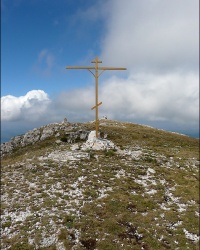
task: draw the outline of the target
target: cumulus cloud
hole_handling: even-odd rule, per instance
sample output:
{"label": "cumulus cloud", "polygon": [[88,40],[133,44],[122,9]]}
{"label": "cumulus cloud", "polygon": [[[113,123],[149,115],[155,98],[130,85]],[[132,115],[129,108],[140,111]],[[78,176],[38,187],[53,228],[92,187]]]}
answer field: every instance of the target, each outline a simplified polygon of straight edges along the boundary
{"label": "cumulus cloud", "polygon": [[47,94],[42,90],[31,90],[33,91],[29,91],[26,95],[18,97],[10,95],[4,96],[1,99],[1,119],[3,122],[6,121],[15,121],[19,120],[24,121],[34,121],[40,119],[42,116],[46,111],[50,103],[50,100]]}

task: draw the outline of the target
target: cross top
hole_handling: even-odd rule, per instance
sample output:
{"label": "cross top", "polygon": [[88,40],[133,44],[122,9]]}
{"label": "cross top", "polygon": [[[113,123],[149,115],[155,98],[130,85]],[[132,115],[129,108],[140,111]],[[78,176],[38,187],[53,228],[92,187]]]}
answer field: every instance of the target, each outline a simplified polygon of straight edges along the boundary
{"label": "cross top", "polygon": [[96,56],[95,60],[91,61],[91,63],[101,63],[103,62],[98,60],[98,56]]}
{"label": "cross top", "polygon": [[[106,67],[98,67],[98,63],[102,63],[102,61],[98,60],[98,56],[96,56],[95,60],[91,61],[91,63],[95,63],[95,67],[87,66],[67,66],[66,69],[85,69],[89,70],[92,73],[95,78],[96,86],[95,95],[96,93],[96,99],[95,106],[91,108],[92,110],[95,109],[96,111],[96,138],[98,138],[98,126],[99,128],[98,121],[98,108],[102,103],[101,101],[99,104],[98,99],[98,79],[101,74],[106,70],[126,70],[126,68],[122,68]],[[100,75],[98,71],[98,70],[101,70]],[[92,70],[95,70],[95,74],[94,74]]]}

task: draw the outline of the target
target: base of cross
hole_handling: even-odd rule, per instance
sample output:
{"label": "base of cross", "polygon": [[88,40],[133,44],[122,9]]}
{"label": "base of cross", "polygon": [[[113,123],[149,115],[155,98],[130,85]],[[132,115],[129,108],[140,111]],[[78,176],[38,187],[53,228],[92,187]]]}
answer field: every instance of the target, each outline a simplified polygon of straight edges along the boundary
{"label": "base of cross", "polygon": [[94,130],[95,131],[91,131],[88,137],[88,140],[82,145],[82,149],[85,150],[91,149],[94,150],[101,150],[116,149],[116,147],[112,141],[106,139],[100,138],[100,133],[98,133],[99,137],[97,139],[96,135],[96,131]]}

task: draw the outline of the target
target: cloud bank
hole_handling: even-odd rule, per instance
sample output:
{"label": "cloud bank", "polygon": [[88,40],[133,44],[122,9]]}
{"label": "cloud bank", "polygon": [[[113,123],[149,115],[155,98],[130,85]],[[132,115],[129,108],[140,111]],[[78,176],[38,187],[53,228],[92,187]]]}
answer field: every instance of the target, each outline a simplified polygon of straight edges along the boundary
{"label": "cloud bank", "polygon": [[102,98],[105,104],[105,111],[115,115],[115,117],[132,120],[143,119],[151,121],[170,121],[186,123],[194,123],[198,122],[198,78],[192,74],[188,74],[183,76],[175,74],[168,74],[166,75],[132,75],[127,79],[112,78],[105,83],[101,91]]}
{"label": "cloud bank", "polygon": [[[145,124],[157,124],[155,127],[161,122],[167,130],[177,131],[179,127],[185,127],[189,134],[198,127],[198,117],[199,111],[198,104],[199,100],[198,93],[198,79],[195,74],[179,75],[175,74],[159,75],[156,76],[152,74],[146,75],[129,75],[128,79],[121,79],[117,77],[112,77],[104,81],[99,83],[99,101],[104,102],[99,108],[99,117],[101,118],[106,114],[109,119],[113,119],[125,121],[131,121],[136,123],[141,122]],[[69,121],[87,121],[95,119],[95,112],[91,110],[95,102],[95,90],[92,86],[84,89],[78,89],[62,93],[54,99],[50,99],[45,91],[39,90],[34,90],[29,92],[24,96],[19,97],[9,96],[2,97],[2,122],[4,125],[11,121],[14,127],[22,128],[24,125],[34,128],[31,126],[41,126],[51,122],[58,122],[67,117]]]}

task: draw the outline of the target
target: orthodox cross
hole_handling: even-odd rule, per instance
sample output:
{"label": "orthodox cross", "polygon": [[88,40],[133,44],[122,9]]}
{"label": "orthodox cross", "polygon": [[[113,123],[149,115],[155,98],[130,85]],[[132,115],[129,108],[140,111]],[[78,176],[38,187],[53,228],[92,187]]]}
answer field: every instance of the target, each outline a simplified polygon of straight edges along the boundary
{"label": "orthodox cross", "polygon": [[[106,70],[126,70],[126,68],[122,68],[106,67],[100,67],[99,68],[98,63],[102,63],[102,61],[98,60],[98,57],[96,56],[95,60],[91,61],[91,63],[95,63],[95,65],[94,67],[90,66],[67,66],[66,69],[86,69],[90,71],[93,75],[95,77],[96,87],[95,96],[96,94],[96,101],[95,106],[91,108],[91,110],[96,109],[96,138],[98,138],[98,126],[99,128],[98,121],[98,108],[102,103],[103,102],[98,102],[98,79],[101,74]],[[95,73],[92,72],[92,70],[95,70]],[[98,69],[102,71],[99,73]]]}

